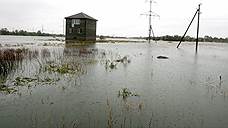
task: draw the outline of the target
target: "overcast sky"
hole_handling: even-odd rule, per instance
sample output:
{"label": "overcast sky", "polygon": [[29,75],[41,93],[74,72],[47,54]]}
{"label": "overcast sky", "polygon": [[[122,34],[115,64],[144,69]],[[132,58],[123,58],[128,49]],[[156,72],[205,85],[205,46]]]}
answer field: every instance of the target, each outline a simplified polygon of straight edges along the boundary
{"label": "overcast sky", "polygon": [[[0,0],[0,22],[1,28],[6,27],[11,30],[22,29],[29,31],[34,31],[41,30],[43,25],[44,32],[55,33],[63,33],[64,16],[65,17],[78,13],[83,12],[97,19],[98,19],[97,26],[97,34],[100,35],[123,36],[148,36],[148,17],[139,14],[147,13],[149,8],[149,4],[147,0]],[[160,18],[153,18],[152,22],[155,33],[156,36],[169,35],[182,35],[186,29],[197,8],[198,4],[202,2],[201,10],[202,12],[200,24],[200,36],[207,35],[221,37],[228,37],[228,0],[156,0],[152,7],[153,11],[160,15]],[[196,36],[196,19],[187,35]]]}

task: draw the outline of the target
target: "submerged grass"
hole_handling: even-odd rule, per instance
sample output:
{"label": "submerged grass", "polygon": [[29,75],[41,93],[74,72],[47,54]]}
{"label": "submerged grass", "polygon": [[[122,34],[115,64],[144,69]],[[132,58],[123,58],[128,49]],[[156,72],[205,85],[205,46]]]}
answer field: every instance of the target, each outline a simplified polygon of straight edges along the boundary
{"label": "submerged grass", "polygon": [[131,92],[128,88],[121,88],[123,89],[119,90],[118,95],[118,97],[123,97],[121,98],[125,99],[132,96],[140,96],[136,93]]}
{"label": "submerged grass", "polygon": [[[22,68],[24,63],[29,65],[36,66],[36,61],[37,61],[39,65],[37,69],[34,70],[39,70],[37,73],[37,71],[31,76],[25,76],[22,74],[14,75],[19,77],[14,78],[11,78],[7,80],[7,85],[5,85],[6,81],[2,82],[0,77],[0,92],[5,92],[12,93],[17,92],[19,88],[16,86],[23,86],[30,87],[38,85],[45,85],[56,84],[56,82],[60,80],[61,76],[60,78],[54,78],[57,77],[46,73],[57,73],[63,75],[75,75],[84,74],[85,72],[84,68],[83,68],[82,64],[78,63],[71,63],[71,64],[59,62],[59,60],[55,60],[50,63],[47,62],[51,59],[53,53],[50,52],[49,49],[41,49],[41,51],[40,51],[36,49],[16,48],[0,48],[0,76],[5,76],[4,79],[6,80],[10,73],[14,73],[14,72],[18,67]],[[31,72],[25,68],[26,70],[21,72]],[[56,58],[60,56],[54,56]],[[62,58],[57,58],[60,59]],[[27,63],[30,62],[32,63]]]}
{"label": "submerged grass", "polygon": [[29,86],[35,84],[40,84],[42,85],[47,84],[51,85],[49,84],[54,84],[61,79],[57,78],[59,79],[53,79],[49,77],[42,78],[38,77],[34,78],[24,77],[17,77],[14,81],[14,85],[17,86]]}
{"label": "submerged grass", "polygon": [[0,83],[0,92],[8,92],[6,93],[11,94],[17,92],[19,88],[16,88],[16,86],[25,86],[29,88],[36,85],[48,85],[57,84],[55,83],[61,79],[57,78],[59,79],[53,79],[49,77],[42,78],[38,77],[34,78],[26,77],[16,77],[14,81],[13,79],[13,86],[4,85],[3,83]]}
{"label": "submerged grass", "polygon": [[37,81],[37,78],[21,77],[17,77],[14,81],[14,85],[17,86],[24,86],[36,81]]}
{"label": "submerged grass", "polygon": [[5,92],[9,94],[11,94],[17,92],[17,90],[13,87],[9,87],[5,85],[0,85],[0,92]]}
{"label": "submerged grass", "polygon": [[83,73],[84,71],[82,67],[82,65],[81,67],[78,63],[78,65],[73,65],[75,66],[68,64],[48,64],[47,66],[46,64],[44,71],[52,72],[52,73],[54,72],[55,74],[55,72],[63,75],[64,74],[70,74]]}
{"label": "submerged grass", "polygon": [[4,75],[8,74],[20,64],[18,63],[21,63],[23,59],[35,57],[30,55],[32,54],[30,53],[34,53],[30,51],[26,48],[0,48],[0,75]]}

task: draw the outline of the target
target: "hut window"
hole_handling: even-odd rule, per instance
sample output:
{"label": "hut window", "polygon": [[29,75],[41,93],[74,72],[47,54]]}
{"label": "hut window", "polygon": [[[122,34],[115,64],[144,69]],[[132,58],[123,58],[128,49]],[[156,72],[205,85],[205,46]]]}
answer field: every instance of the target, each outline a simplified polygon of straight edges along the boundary
{"label": "hut window", "polygon": [[69,29],[69,33],[72,33],[72,29],[70,27]]}
{"label": "hut window", "polygon": [[81,34],[82,33],[82,29],[80,28],[78,28],[78,33]]}
{"label": "hut window", "polygon": [[76,25],[80,25],[80,19],[73,19],[72,22],[72,27],[74,27]]}
{"label": "hut window", "polygon": [[80,19],[75,19],[75,23],[76,25],[80,25]]}

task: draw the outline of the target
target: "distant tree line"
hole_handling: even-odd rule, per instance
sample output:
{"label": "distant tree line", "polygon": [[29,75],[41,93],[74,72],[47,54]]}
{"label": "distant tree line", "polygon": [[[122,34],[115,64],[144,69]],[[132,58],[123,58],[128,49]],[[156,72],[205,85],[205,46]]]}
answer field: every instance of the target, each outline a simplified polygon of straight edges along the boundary
{"label": "distant tree line", "polygon": [[[228,38],[220,38],[208,36],[203,36],[205,37],[199,37],[198,41],[199,40],[201,42],[223,42],[228,43]],[[175,36],[165,35],[167,36],[153,37],[152,36],[152,40],[155,40],[160,41],[158,40],[167,41],[180,41],[182,37],[183,36],[173,35]],[[118,37],[110,36],[98,35],[97,37],[102,40],[106,39],[107,38],[126,38],[128,37]],[[193,42],[196,41],[196,38],[188,36],[187,36],[185,37],[184,37],[183,41]],[[128,38],[136,39],[144,39],[148,40],[148,37],[130,37]]]}
{"label": "distant tree line", "polygon": [[24,30],[18,30],[10,31],[6,28],[2,28],[1,30],[0,28],[0,35],[16,35],[20,36],[18,35],[23,36],[65,36],[62,34],[55,34],[43,33],[39,30],[36,32],[28,32]]}
{"label": "distant tree line", "polygon": [[[205,37],[200,37],[198,38],[199,42],[224,42],[228,43],[228,38],[220,38],[208,36],[203,36]],[[173,36],[167,35],[165,36],[158,37],[154,37],[151,39],[156,40],[171,41],[180,41],[182,37],[182,36],[175,35]],[[184,37],[183,41],[187,41],[192,42],[196,41],[196,38],[188,36]],[[147,37],[146,39],[148,39]]]}
{"label": "distant tree line", "polygon": [[[0,28],[0,35],[12,35],[29,36],[62,36],[62,37],[65,35],[61,34],[56,34],[42,33],[40,30],[36,32],[28,32],[24,30],[18,30],[10,31],[6,28],[2,28],[1,30]],[[228,38],[220,38],[208,36],[203,36],[205,37],[199,37],[199,41],[202,42],[224,42],[228,43]],[[153,40],[157,40],[170,41],[180,41],[182,37],[177,35],[172,36],[168,35],[164,36],[156,37],[152,37]],[[102,40],[106,38],[126,38],[128,37],[123,37],[111,36],[97,35],[99,36],[96,36]],[[183,41],[187,41],[192,42],[196,41],[196,38],[188,36],[186,36],[183,40]],[[133,37],[131,38],[138,39],[148,39],[148,37]]]}

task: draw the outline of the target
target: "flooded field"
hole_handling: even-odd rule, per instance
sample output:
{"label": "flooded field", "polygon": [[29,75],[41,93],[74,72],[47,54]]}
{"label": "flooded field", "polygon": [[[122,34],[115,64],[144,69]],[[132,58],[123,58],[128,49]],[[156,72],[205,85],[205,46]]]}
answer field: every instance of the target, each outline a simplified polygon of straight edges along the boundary
{"label": "flooded field", "polygon": [[[176,49],[177,42],[170,43],[166,42],[150,43],[97,43],[93,45],[72,47],[67,45],[60,39],[45,37],[26,37],[0,36],[0,101],[0,127],[7,128],[106,128],[214,128],[227,128],[228,124],[228,44],[224,43],[200,43],[198,53],[195,55],[195,44],[192,42],[183,42],[179,49]],[[156,58],[159,56],[165,56],[168,58]]]}

